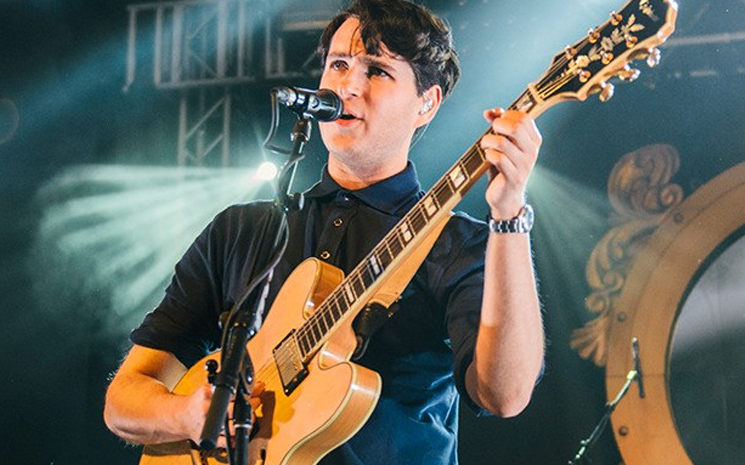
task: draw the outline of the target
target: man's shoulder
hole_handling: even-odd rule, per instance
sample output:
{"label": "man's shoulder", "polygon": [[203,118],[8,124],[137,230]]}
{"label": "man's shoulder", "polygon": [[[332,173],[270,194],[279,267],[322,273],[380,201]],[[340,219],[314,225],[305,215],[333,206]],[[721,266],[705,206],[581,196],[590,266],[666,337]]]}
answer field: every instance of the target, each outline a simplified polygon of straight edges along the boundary
{"label": "man's shoulder", "polygon": [[273,207],[273,202],[269,201],[260,200],[247,203],[231,205],[225,208],[215,215],[207,228],[210,233],[231,236],[250,233],[271,210]]}
{"label": "man's shoulder", "polygon": [[485,221],[477,219],[465,212],[461,211],[454,211],[443,233],[454,235],[456,237],[479,239],[483,238],[485,240],[488,236],[488,227]]}
{"label": "man's shoulder", "polygon": [[251,202],[231,205],[225,208],[216,215],[213,220],[213,223],[220,223],[249,220],[255,219],[265,214],[271,210],[274,204],[269,200],[257,200]]}
{"label": "man's shoulder", "polygon": [[441,233],[435,244],[430,258],[439,261],[451,262],[465,252],[468,256],[481,254],[488,238],[488,228],[485,222],[477,219],[462,211],[454,211],[447,224]]}

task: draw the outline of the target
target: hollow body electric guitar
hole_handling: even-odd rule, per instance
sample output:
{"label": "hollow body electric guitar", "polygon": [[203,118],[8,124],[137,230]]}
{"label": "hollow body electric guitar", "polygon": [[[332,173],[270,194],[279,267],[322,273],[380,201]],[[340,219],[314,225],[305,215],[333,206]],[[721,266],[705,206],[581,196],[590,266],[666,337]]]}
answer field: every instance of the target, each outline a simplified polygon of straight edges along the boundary
{"label": "hollow body electric guitar", "polygon": [[[377,373],[349,361],[356,345],[351,323],[357,314],[372,302],[388,306],[396,300],[421,264],[460,199],[489,168],[477,140],[464,154],[346,278],[340,270],[315,259],[307,259],[290,275],[280,291],[260,331],[246,345],[256,370],[255,379],[266,385],[253,427],[257,429],[249,445],[249,464],[254,465],[302,465],[315,463],[331,450],[347,440],[360,429],[376,405],[381,389],[381,379]],[[613,86],[608,81],[615,76],[628,82],[636,79],[640,72],[628,66],[635,60],[643,58],[653,67],[659,59],[658,47],[673,32],[678,7],[673,0],[632,0],[601,26],[590,30],[586,38],[556,54],[547,72],[526,89],[510,107],[535,117],[560,101],[583,100],[596,92],[604,102],[612,96]],[[215,465],[228,462],[223,451],[202,452],[189,441],[145,446],[140,465]],[[207,381],[204,366],[208,359],[219,361],[219,353],[213,353],[192,367],[174,389],[174,393],[189,394]]]}

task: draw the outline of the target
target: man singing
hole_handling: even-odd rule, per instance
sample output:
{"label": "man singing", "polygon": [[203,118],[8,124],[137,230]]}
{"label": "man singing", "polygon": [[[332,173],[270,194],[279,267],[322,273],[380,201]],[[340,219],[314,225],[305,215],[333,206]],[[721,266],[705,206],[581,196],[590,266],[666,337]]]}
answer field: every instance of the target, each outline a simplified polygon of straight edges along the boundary
{"label": "man singing", "polygon": [[[359,363],[382,376],[381,397],[364,426],[350,439],[321,459],[321,464],[457,464],[457,423],[459,398],[478,413],[488,412],[505,417],[517,415],[527,406],[543,365],[544,337],[531,255],[529,221],[509,221],[533,213],[525,201],[526,184],[538,157],[541,137],[532,119],[520,112],[489,109],[483,114],[493,130],[479,141],[493,174],[484,193],[490,217],[489,225],[459,213],[454,214],[396,305],[396,313],[371,336]],[[291,270],[308,257],[316,257],[349,273],[422,196],[415,169],[408,157],[414,134],[430,122],[459,79],[460,70],[449,27],[427,9],[403,0],[358,0],[331,21],[318,46],[324,67],[319,87],[334,90],[345,106],[342,119],[318,124],[329,158],[318,183],[306,192],[303,209],[289,213],[289,247],[274,273],[267,301],[268,309]],[[231,308],[247,281],[246,269],[259,219],[273,205],[268,201],[226,208],[206,227],[176,266],[174,277],[160,305],[130,334],[134,345],[111,384],[106,399],[105,420],[111,430],[129,442],[146,444],[199,439],[212,393],[209,383],[186,396],[170,392],[189,367],[220,344],[219,314]]]}

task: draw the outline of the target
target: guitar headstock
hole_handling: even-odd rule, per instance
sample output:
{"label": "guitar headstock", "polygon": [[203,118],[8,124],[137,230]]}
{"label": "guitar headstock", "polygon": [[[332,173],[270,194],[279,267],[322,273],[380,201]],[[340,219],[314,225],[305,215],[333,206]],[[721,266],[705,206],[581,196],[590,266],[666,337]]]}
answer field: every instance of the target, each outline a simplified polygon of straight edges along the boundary
{"label": "guitar headstock", "polygon": [[540,80],[531,85],[528,91],[513,107],[535,113],[540,112],[558,102],[568,100],[585,100],[590,94],[599,93],[602,102],[612,98],[614,87],[609,81],[615,77],[628,82],[636,79],[640,72],[629,65],[635,60],[646,59],[649,66],[653,67],[659,62],[660,54],[658,48],[674,31],[678,8],[675,0],[630,0],[621,10],[611,13],[610,18],[601,26],[591,29],[585,38],[556,55],[549,68]]}

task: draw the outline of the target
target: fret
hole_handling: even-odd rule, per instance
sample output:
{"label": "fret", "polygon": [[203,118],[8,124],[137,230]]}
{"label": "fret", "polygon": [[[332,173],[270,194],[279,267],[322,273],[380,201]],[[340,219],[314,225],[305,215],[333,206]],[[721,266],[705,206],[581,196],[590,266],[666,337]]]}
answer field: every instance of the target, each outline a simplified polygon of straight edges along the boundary
{"label": "fret", "polygon": [[[346,294],[341,292],[335,292],[334,304],[337,311],[332,314],[337,322],[346,311],[351,307],[355,300],[347,301]],[[338,311],[339,316],[337,317],[335,316]]]}
{"label": "fret", "polygon": [[400,236],[406,245],[409,242],[413,239],[413,234],[409,225],[405,218],[398,228]]}
{"label": "fret", "polygon": [[297,332],[299,346],[303,357],[309,353],[310,353],[313,347],[313,344],[311,344],[302,332],[298,331],[298,334]]}
{"label": "fret", "polygon": [[325,325],[325,323],[319,314],[317,314],[317,313],[313,315],[314,324],[318,329],[320,333],[320,337],[319,340],[323,338],[326,333],[327,333],[328,329]]}
{"label": "fret", "polygon": [[365,290],[365,286],[363,281],[361,280],[361,276],[358,274],[354,274],[350,276],[351,281],[350,284],[351,284],[355,294],[358,297],[363,294]]}
{"label": "fret", "polygon": [[[532,89],[526,89],[510,108],[522,111],[528,113],[537,103],[537,99],[533,97]],[[549,75],[540,80],[540,81],[534,89],[536,90],[540,87],[544,86],[548,83],[549,79],[553,79],[552,75]]]}
{"label": "fret", "polygon": [[467,181],[467,177],[465,173],[464,173],[462,169],[459,161],[450,171],[448,174],[448,178],[452,183],[453,186],[456,191]]}
{"label": "fret", "polygon": [[327,330],[330,330],[333,326],[335,322],[332,313],[328,311],[324,311],[320,314],[322,315],[321,317],[324,321],[327,327]]}
{"label": "fret", "polygon": [[338,294],[332,294],[328,300],[326,305],[320,307],[315,315],[318,318],[323,320],[326,327],[330,330],[338,319],[334,316],[338,313],[341,316],[344,312],[339,304],[339,298]]}
{"label": "fret", "polygon": [[317,320],[318,324],[319,327],[324,334],[327,333],[330,326],[326,324],[326,322],[321,314],[317,312],[317,313],[313,315],[314,319]]}
{"label": "fret", "polygon": [[356,301],[357,295],[355,295],[354,291],[351,285],[351,283],[347,283],[343,288],[343,295],[347,302],[347,306],[351,306],[352,303]]}
{"label": "fret", "polygon": [[323,334],[318,327],[317,323],[314,319],[310,319],[309,318],[308,323],[310,323],[311,334],[313,337],[313,341],[314,345],[323,338]]}
{"label": "fret", "polygon": [[376,256],[378,256],[381,264],[384,269],[392,262],[395,257],[388,246],[389,242],[389,238],[386,236],[379,246],[374,249],[376,251]]}
{"label": "fret", "polygon": [[383,268],[374,250],[373,252],[368,260],[371,269],[375,277],[379,276],[383,272]]}
{"label": "fret", "polygon": [[432,218],[439,210],[439,206],[436,204],[436,200],[434,196],[429,194],[423,198],[422,202],[422,206],[423,212],[425,212],[428,218]]}
{"label": "fret", "polygon": [[420,205],[416,205],[408,215],[412,217],[410,223],[417,234],[422,231],[422,229],[428,224],[427,218]]}
{"label": "fret", "polygon": [[389,245],[393,258],[397,257],[403,249],[405,244],[403,242],[402,238],[400,237],[400,233],[398,228],[394,228],[394,230],[387,236],[391,238]]}
{"label": "fret", "polygon": [[450,200],[452,196],[454,191],[449,183],[449,179],[446,177],[441,179],[435,187],[435,197],[440,205],[444,205]]}
{"label": "fret", "polygon": [[366,262],[365,262],[359,271],[360,280],[363,284],[366,289],[370,287],[375,281],[377,277],[373,274],[372,270]]}
{"label": "fret", "polygon": [[484,163],[486,159],[483,150],[479,144],[475,144],[472,148],[467,154],[464,158],[464,164],[465,168],[470,174],[472,176],[479,170]]}

